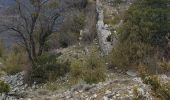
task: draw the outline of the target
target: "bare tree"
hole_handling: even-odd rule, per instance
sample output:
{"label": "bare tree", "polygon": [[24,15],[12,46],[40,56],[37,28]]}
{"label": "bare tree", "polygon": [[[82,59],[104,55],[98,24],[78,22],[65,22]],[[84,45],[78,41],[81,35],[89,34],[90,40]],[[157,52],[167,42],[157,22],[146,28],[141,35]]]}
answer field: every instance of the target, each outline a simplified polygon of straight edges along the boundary
{"label": "bare tree", "polygon": [[6,22],[1,25],[1,29],[3,29],[3,31],[10,31],[16,34],[14,34],[19,40],[19,44],[21,44],[25,49],[28,55],[29,59],[32,63],[33,64],[35,60],[36,60],[38,56],[42,55],[43,52],[45,48],[45,44],[48,38],[55,30],[54,30],[56,23],[56,22],[60,15],[59,12],[56,0],[15,0],[16,4],[15,11],[17,12],[16,15],[11,15],[14,17],[12,17]]}

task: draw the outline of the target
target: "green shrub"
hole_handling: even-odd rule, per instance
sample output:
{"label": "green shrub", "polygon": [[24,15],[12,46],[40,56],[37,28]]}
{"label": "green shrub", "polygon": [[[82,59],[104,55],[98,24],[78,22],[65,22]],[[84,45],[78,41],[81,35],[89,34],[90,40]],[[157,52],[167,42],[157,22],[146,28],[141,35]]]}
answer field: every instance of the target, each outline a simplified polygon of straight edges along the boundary
{"label": "green shrub", "polygon": [[74,22],[72,27],[71,28],[72,31],[78,33],[79,33],[82,28],[83,30],[83,28],[85,24],[85,15],[82,13],[81,12],[79,16],[75,16],[73,19],[73,23]]}
{"label": "green shrub", "polygon": [[160,66],[162,71],[165,72],[169,72],[170,70],[170,60],[169,62],[164,59],[163,60],[159,62],[159,66]]}
{"label": "green shrub", "polygon": [[84,64],[85,70],[83,78],[88,84],[97,83],[101,81],[104,81],[106,77],[105,72],[106,74],[106,67],[104,62],[99,55],[100,54],[95,53],[97,52],[92,52],[88,58],[87,56],[87,59]]}
{"label": "green shrub", "polygon": [[80,30],[82,30],[85,24],[85,15],[81,12],[78,13],[80,14],[73,15],[71,19],[69,17],[69,21],[65,24],[67,25],[63,26],[65,28],[61,29],[65,32],[60,33],[59,36],[59,42],[61,47],[66,47],[78,41],[78,39],[80,35]]}
{"label": "green shrub", "polygon": [[152,86],[152,90],[156,91],[160,86],[160,81],[158,77],[156,76],[148,76],[144,78],[144,83],[147,84],[151,85]]}
{"label": "green shrub", "polygon": [[114,2],[115,4],[119,4],[123,2],[122,0],[115,0]]}
{"label": "green shrub", "polygon": [[165,83],[161,83],[158,77],[159,76],[153,75],[149,75],[151,76],[146,76],[143,80],[145,84],[151,85],[152,90],[154,91],[155,95],[156,96],[162,100],[169,100],[170,98],[170,81],[169,81]]}
{"label": "green shrub", "polygon": [[27,63],[27,59],[25,58],[27,58],[25,54],[22,50],[22,49],[16,46],[14,46],[5,57],[4,60],[4,68],[3,68],[6,73],[7,71],[7,74],[15,74],[23,70],[23,68],[26,64]]}
{"label": "green shrub", "polygon": [[58,48],[60,47],[65,48],[78,42],[78,39],[80,35],[80,30],[82,30],[85,24],[85,16],[83,12],[79,11],[75,11],[75,12],[70,13],[65,19],[61,27],[59,32],[58,33],[52,34],[52,37],[51,35],[47,42],[48,46],[53,49],[54,48]]}
{"label": "green shrub", "polygon": [[170,100],[170,81],[166,83],[161,86],[158,90],[158,92],[163,99],[164,100]]}
{"label": "green shrub", "polygon": [[145,77],[149,76],[149,73],[146,66],[142,64],[139,64],[138,68],[138,72],[140,76],[142,79],[143,81],[145,78]]}
{"label": "green shrub", "polygon": [[3,43],[0,39],[0,59],[2,57],[5,50],[5,48]]}
{"label": "green shrub", "polygon": [[121,15],[115,15],[114,18],[110,17],[106,17],[104,18],[104,22],[105,24],[113,26],[119,23],[121,19],[121,16],[120,18]]}
{"label": "green shrub", "polygon": [[93,52],[89,55],[91,56],[88,56],[83,60],[82,61],[78,60],[74,60],[71,65],[71,75],[74,81],[75,80],[77,82],[81,79],[85,81],[85,82],[89,84],[96,83],[100,82],[105,80],[106,76],[105,73],[106,75],[106,67],[104,62],[99,55],[100,54],[95,53],[97,52]]}
{"label": "green shrub", "polygon": [[[168,30],[170,30],[169,23],[170,23],[169,16],[170,15],[169,10],[168,4],[169,0],[135,0],[135,1],[129,8],[126,12],[125,16],[124,17],[123,30],[121,33],[121,40],[123,41],[128,40],[125,42],[138,42],[138,41],[149,44],[155,47],[164,49],[168,47],[168,45],[166,37],[168,34]],[[166,19],[161,19],[164,18]]]}
{"label": "green shrub", "polygon": [[10,91],[10,86],[3,81],[0,80],[0,93],[6,93]]}
{"label": "green shrub", "polygon": [[112,65],[117,66],[122,68],[126,68],[126,69],[130,67],[134,67],[139,65],[139,64],[144,62],[146,58],[152,56],[153,51],[152,53],[151,50],[151,46],[143,43],[137,43],[139,42],[134,43],[124,42],[123,43],[119,43],[112,51],[110,58],[110,60],[112,64]]}
{"label": "green shrub", "polygon": [[84,69],[83,62],[79,60],[75,60],[73,61],[72,61],[71,65],[71,69],[70,73],[71,71],[71,76],[76,79],[82,78],[83,76],[84,71],[83,73]]}
{"label": "green shrub", "polygon": [[82,39],[83,43],[92,43],[94,39],[95,39],[97,34],[95,33],[97,33],[96,26],[97,21],[96,17],[97,19],[96,9],[96,5],[95,0],[88,0],[89,3],[88,4],[86,8],[85,9],[85,16],[86,14],[85,21],[85,26],[83,28],[83,34]]}
{"label": "green shrub", "polygon": [[57,56],[56,55],[48,54],[43,54],[43,55],[37,58],[37,60],[34,65],[32,71],[32,76],[31,74],[32,80],[33,81],[35,81],[39,83],[44,82],[51,81],[55,81],[58,77],[63,76],[70,71],[70,63],[68,62],[57,62],[56,60]]}
{"label": "green shrub", "polygon": [[[166,38],[168,35],[167,31],[170,29],[169,25],[170,21],[168,18],[169,14],[167,2],[169,2],[169,0],[136,0],[129,8],[124,15],[123,22],[122,26],[118,29],[116,30],[119,30],[119,42],[117,46],[113,49],[111,60],[112,64],[118,67],[124,67],[137,66],[141,63],[150,63],[145,65],[149,68],[153,69],[150,71],[155,71],[155,70],[157,66],[157,61],[159,53],[162,54],[159,56],[165,56],[162,52],[167,51],[169,47],[168,46],[167,38]],[[163,20],[162,17],[166,17]]]}
{"label": "green shrub", "polygon": [[72,84],[76,84],[80,82],[82,79],[83,81],[83,78],[85,74],[84,75],[85,72],[84,61],[78,60],[79,59],[74,59],[71,63],[71,68],[70,75],[71,75],[70,79],[70,83]]}
{"label": "green shrub", "polygon": [[[155,95],[158,99],[159,100],[169,100],[170,98],[170,81],[169,81],[165,83],[162,82],[162,84],[158,76],[156,75],[154,75],[150,74],[148,70],[144,65],[140,64],[139,67],[139,72],[142,79],[145,84],[151,85],[151,89],[152,89],[154,93],[154,97]],[[138,100],[137,98],[136,100]]]}

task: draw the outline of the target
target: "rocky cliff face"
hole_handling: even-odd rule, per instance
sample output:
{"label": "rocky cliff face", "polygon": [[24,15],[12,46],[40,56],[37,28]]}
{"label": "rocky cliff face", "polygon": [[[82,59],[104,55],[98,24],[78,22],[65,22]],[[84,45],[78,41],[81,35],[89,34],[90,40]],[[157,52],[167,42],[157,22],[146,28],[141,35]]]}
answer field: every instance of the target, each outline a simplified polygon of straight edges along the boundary
{"label": "rocky cliff face", "polygon": [[112,43],[109,39],[109,38],[111,35],[111,33],[108,28],[106,24],[104,24],[104,12],[102,6],[102,4],[100,0],[96,0],[96,6],[98,17],[98,21],[96,27],[97,27],[97,31],[98,39],[101,50],[103,53],[103,54],[108,55],[108,54],[112,49],[113,45],[112,47]]}
{"label": "rocky cliff face", "polygon": [[[96,0],[96,6],[98,17],[98,21],[96,26],[97,28],[97,33],[100,47],[103,54],[107,55],[117,43],[118,33],[117,35],[116,29],[120,27],[123,22],[122,17],[122,13],[128,9],[129,5],[131,5],[133,1],[134,0],[122,0],[121,3],[117,3],[116,0]],[[108,22],[110,23],[107,23]]]}

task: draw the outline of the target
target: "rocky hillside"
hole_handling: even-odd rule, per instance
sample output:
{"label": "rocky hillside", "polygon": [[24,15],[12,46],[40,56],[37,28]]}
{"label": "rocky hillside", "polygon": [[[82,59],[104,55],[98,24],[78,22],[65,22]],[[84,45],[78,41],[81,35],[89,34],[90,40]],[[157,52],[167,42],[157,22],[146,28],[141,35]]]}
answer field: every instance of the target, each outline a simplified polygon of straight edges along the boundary
{"label": "rocky hillside", "polygon": [[[170,76],[163,74],[159,74],[155,76],[159,79],[159,84],[147,77],[149,81],[148,83],[146,82],[138,71],[130,69],[128,71],[120,68],[116,66],[116,67],[109,69],[110,66],[107,61],[103,64],[109,68],[106,72],[106,80],[102,82],[90,84],[87,84],[84,80],[80,80],[79,79],[77,83],[71,82],[76,80],[70,80],[70,73],[67,73],[64,77],[59,77],[56,81],[39,84],[35,82],[31,85],[25,84],[24,79],[25,71],[23,71],[14,75],[9,75],[3,74],[5,75],[0,76],[0,80],[4,81],[4,82],[9,84],[11,90],[7,93],[0,94],[0,100],[159,100],[155,95],[152,85],[156,84],[157,88],[162,86],[170,80]],[[96,24],[97,36],[92,42],[91,44],[86,45],[81,43],[81,36],[79,40],[79,43],[69,46],[65,48],[53,49],[47,53],[54,54],[59,54],[57,61],[61,62],[72,61],[76,61],[77,59],[83,62],[93,49],[95,48],[101,57],[107,57],[112,50],[118,42],[117,38],[118,36],[117,31],[118,27],[122,25],[123,21],[122,22],[122,17],[124,13],[129,7],[133,2],[133,0],[124,0],[120,3],[114,2],[120,0],[96,0],[96,4],[97,22]],[[161,88],[162,91],[167,88]],[[80,36],[81,34],[82,31],[80,31]],[[163,92],[167,93],[166,91]]]}
{"label": "rocky hillside", "polygon": [[[93,84],[91,85],[80,82],[80,83],[73,86],[53,91],[48,90],[47,87],[48,84],[40,85],[36,85],[36,82],[33,86],[29,87],[27,84],[23,84],[23,72],[17,74],[13,76],[5,76],[0,79],[5,81],[10,84],[11,88],[11,90],[7,95],[3,94],[0,98],[0,100],[130,100],[134,99],[136,91],[137,95],[141,97],[145,100],[156,100],[156,98],[151,95],[152,93],[151,87],[148,85],[144,84],[140,77],[137,77],[137,73],[130,71],[123,73],[122,74],[121,70],[114,69],[118,71],[107,74],[107,79],[105,82],[101,82],[97,84]],[[59,81],[63,80],[61,84],[54,84],[63,86],[67,84],[68,85],[69,83],[67,77],[64,77],[57,81]],[[160,78],[163,82],[170,80],[166,75],[161,75]]]}

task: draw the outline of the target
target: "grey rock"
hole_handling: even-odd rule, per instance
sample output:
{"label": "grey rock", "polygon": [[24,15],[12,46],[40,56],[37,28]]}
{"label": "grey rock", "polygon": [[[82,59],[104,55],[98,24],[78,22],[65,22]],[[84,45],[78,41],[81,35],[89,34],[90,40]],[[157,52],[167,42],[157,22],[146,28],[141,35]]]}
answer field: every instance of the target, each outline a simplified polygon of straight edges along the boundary
{"label": "grey rock", "polygon": [[[111,31],[109,30],[108,29],[108,25],[105,25],[104,22],[104,12],[102,8],[103,5],[102,4],[100,1],[101,0],[96,0],[96,7],[98,15],[98,21],[96,27],[97,25],[97,33],[99,41],[100,48],[104,55],[108,55],[109,53],[110,52],[111,52],[113,46],[112,43],[113,45],[112,41],[109,41],[107,40],[110,35],[111,35]],[[115,40],[114,41],[116,44]]]}
{"label": "grey rock", "polygon": [[109,90],[108,90],[104,93],[107,94],[113,93]]}
{"label": "grey rock", "polygon": [[1,95],[0,96],[0,100],[3,100],[7,97],[5,96],[7,95],[3,94]]}
{"label": "grey rock", "polygon": [[136,72],[132,70],[129,70],[125,73],[128,75],[132,77],[136,77],[137,75],[137,73]]}
{"label": "grey rock", "polygon": [[7,95],[7,100],[15,100],[15,97],[12,96],[21,96],[24,92],[25,89],[26,91],[27,85],[25,85],[23,81],[24,77],[24,72],[19,72],[21,73],[18,73],[14,75],[7,76],[7,75],[2,77],[1,79],[0,77],[0,80],[2,80],[9,84],[10,88],[10,91]]}
{"label": "grey rock", "polygon": [[95,94],[91,97],[96,98],[97,96],[97,94]]}
{"label": "grey rock", "polygon": [[109,100],[109,98],[105,96],[104,95],[103,100]]}

